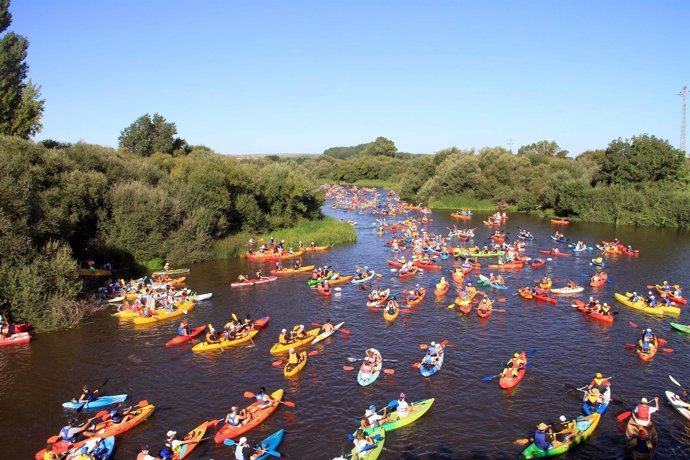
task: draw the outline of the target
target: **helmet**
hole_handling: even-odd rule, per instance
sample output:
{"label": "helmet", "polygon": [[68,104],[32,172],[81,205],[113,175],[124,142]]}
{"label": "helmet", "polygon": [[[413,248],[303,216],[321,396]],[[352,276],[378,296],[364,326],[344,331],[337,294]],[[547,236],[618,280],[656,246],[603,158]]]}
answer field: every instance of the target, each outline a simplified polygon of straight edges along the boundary
{"label": "helmet", "polygon": [[641,401],[642,404],[647,404],[648,402],[647,398],[642,398]]}
{"label": "helmet", "polygon": [[646,331],[647,332],[651,332],[651,328],[647,328]]}
{"label": "helmet", "polygon": [[668,284],[668,281],[664,281],[663,284]]}
{"label": "helmet", "polygon": [[247,438],[243,436],[239,440],[239,444],[243,444],[247,442]]}
{"label": "helmet", "polygon": [[374,411],[376,410],[376,406],[374,405],[370,405],[369,410]]}
{"label": "helmet", "polygon": [[236,406],[232,406],[231,410],[232,412],[236,412],[239,408]]}
{"label": "helmet", "polygon": [[652,291],[649,291],[648,294],[649,295],[651,296],[652,295]]}
{"label": "helmet", "polygon": [[294,348],[290,348],[289,352],[292,353],[296,352],[295,351],[295,349]]}
{"label": "helmet", "polygon": [[514,356],[515,358],[519,358],[519,354],[517,353],[515,353]]}
{"label": "helmet", "polygon": [[435,346],[436,345],[435,341],[431,341],[430,344],[431,346]]}
{"label": "helmet", "polygon": [[281,329],[283,330],[280,332],[285,333],[288,331],[286,329]]}
{"label": "helmet", "polygon": [[599,379],[603,378],[603,375],[599,372],[597,372],[595,378]]}

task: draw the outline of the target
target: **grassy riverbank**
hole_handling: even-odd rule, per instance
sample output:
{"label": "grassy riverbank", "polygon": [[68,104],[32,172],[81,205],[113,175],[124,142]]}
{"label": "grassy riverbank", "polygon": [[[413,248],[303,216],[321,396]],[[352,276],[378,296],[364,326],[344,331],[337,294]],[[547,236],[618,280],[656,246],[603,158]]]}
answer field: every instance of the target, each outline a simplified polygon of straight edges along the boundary
{"label": "grassy riverbank", "polygon": [[392,181],[384,180],[371,180],[363,179],[361,180],[357,180],[352,184],[361,187],[371,187],[382,188],[388,190],[393,190],[400,191],[400,183]]}
{"label": "grassy riverbank", "polygon": [[358,238],[353,226],[330,217],[317,220],[304,220],[292,227],[258,235],[253,233],[243,232],[225,238],[214,243],[213,251],[216,259],[226,259],[240,256],[246,252],[249,238],[254,237],[259,243],[268,242],[271,236],[278,240],[285,240],[288,248],[296,249],[300,239],[306,247],[313,241],[318,246],[328,245],[330,246],[355,242]]}
{"label": "grassy riverbank", "polygon": [[437,199],[433,199],[429,201],[429,207],[433,209],[446,210],[453,210],[470,209],[474,211],[492,211],[496,209],[496,205],[492,201],[488,200],[471,199],[456,195],[451,195],[447,196],[444,196]]}

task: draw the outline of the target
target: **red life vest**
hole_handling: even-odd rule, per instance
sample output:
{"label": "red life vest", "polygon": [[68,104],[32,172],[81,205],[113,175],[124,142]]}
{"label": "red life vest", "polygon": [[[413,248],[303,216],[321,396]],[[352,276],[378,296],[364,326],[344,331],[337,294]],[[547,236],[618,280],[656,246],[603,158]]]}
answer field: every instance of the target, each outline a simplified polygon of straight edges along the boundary
{"label": "red life vest", "polygon": [[646,422],[650,421],[650,417],[649,406],[644,404],[639,404],[636,409],[635,418],[639,420],[639,421]]}

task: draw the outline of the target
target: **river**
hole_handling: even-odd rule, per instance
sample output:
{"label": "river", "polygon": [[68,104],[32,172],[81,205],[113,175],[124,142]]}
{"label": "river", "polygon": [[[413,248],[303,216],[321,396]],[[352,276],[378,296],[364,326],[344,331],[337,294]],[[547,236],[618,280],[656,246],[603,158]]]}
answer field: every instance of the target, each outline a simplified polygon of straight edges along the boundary
{"label": "river", "polygon": [[[411,312],[388,324],[379,312],[366,309],[367,288],[348,284],[328,299],[307,288],[305,276],[286,276],[260,286],[232,290],[228,282],[265,264],[238,260],[218,260],[192,265],[187,285],[199,292],[213,292],[213,299],[201,302],[189,316],[191,326],[212,322],[221,328],[231,315],[271,316],[270,324],[256,336],[256,345],[209,353],[191,353],[189,345],[167,348],[163,345],[175,334],[175,320],[140,328],[102,312],[76,329],[35,336],[29,345],[0,348],[0,459],[29,459],[73,414],[60,406],[78,393],[83,383],[95,388],[108,378],[104,393],[128,393],[132,402],[146,399],[158,407],[150,419],[117,439],[114,459],[133,459],[144,442],[159,449],[169,428],[184,434],[203,421],[223,417],[232,405],[245,406],[244,391],[284,388],[295,409],[283,406],[260,427],[247,434],[253,443],[284,427],[287,432],[278,451],[292,459],[330,459],[351,449],[348,438],[369,404],[384,405],[404,391],[409,402],[434,396],[436,403],[420,421],[388,434],[382,459],[515,459],[522,450],[512,441],[529,436],[537,423],[581,414],[580,393],[568,389],[586,385],[597,371],[611,377],[614,400],[590,440],[562,458],[626,458],[615,416],[636,404],[641,397],[660,396],[661,410],[653,417],[661,436],[657,459],[690,459],[690,425],[666,403],[663,390],[677,390],[668,374],[690,387],[690,370],[686,367],[690,336],[671,330],[667,316],[658,318],[637,312],[614,302],[613,292],[646,291],[645,285],[666,280],[690,286],[686,267],[690,251],[690,234],[683,230],[624,227],[596,224],[573,223],[561,228],[570,240],[584,239],[589,245],[616,237],[640,249],[640,257],[604,256],[611,283],[594,291],[583,274],[592,274],[591,260],[599,251],[580,253],[572,258],[557,258],[541,268],[516,271],[506,280],[510,290],[490,295],[507,299],[497,306],[508,310],[481,321],[474,313],[467,317],[446,308],[454,296],[436,300],[431,293]],[[389,287],[402,299],[402,291],[418,283],[431,289],[440,272],[429,271],[406,280],[399,280],[385,261],[392,255],[384,243],[391,235],[376,236],[373,217],[326,208],[328,215],[358,221],[358,243],[304,256],[304,264],[329,265],[343,273],[353,273],[355,265],[367,266],[384,275],[375,285]],[[269,350],[283,327],[327,320],[345,321],[350,337],[338,334],[312,348],[319,351],[296,377],[285,379],[281,367],[272,367]],[[578,298],[595,295],[615,306],[616,320],[610,327],[589,319],[570,306],[572,298],[561,297],[556,305],[521,300],[515,290],[544,274],[561,279],[560,287],[569,276],[588,287]],[[367,347],[378,348],[395,374],[383,376],[368,388],[357,385],[357,371],[343,371],[349,357],[360,358]],[[496,380],[483,382],[482,377],[498,374],[513,352],[536,348],[526,378],[512,391],[499,390]],[[675,352],[659,354],[645,364],[623,344],[636,341],[640,334],[627,321],[654,328]],[[556,227],[537,217],[513,214],[505,228],[514,238],[519,227],[530,229],[537,239],[528,244],[527,256],[553,246],[549,236]],[[427,379],[410,366],[424,355],[418,344],[447,339],[459,346],[447,349],[443,370]],[[234,458],[232,448],[208,440],[196,449],[190,458]],[[447,213],[435,212],[428,228],[442,232],[453,223]],[[470,224],[478,227],[475,242],[483,245],[490,232],[477,215]],[[690,322],[684,311],[679,322]],[[450,269],[452,258],[443,264]]]}

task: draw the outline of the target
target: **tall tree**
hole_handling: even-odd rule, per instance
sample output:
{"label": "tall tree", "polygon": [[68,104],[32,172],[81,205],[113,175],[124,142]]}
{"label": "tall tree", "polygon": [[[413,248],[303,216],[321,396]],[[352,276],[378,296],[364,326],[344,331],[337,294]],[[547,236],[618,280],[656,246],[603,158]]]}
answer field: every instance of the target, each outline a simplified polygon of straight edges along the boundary
{"label": "tall tree", "polygon": [[[26,38],[13,32],[8,32],[0,40],[0,134],[29,138],[41,130],[42,126],[40,121],[44,108],[44,100],[40,99],[40,87],[27,80],[29,65],[25,62],[29,44]],[[10,25],[12,17],[9,11],[9,0],[0,0],[0,34],[4,33]]]}
{"label": "tall tree", "polygon": [[186,143],[183,139],[174,137],[177,133],[177,131],[175,123],[167,122],[165,118],[157,113],[151,117],[148,113],[143,115],[122,131],[119,137],[119,146],[139,155],[145,156],[149,156],[155,152],[171,154],[177,149],[185,149]]}
{"label": "tall tree", "polygon": [[376,139],[373,143],[368,144],[364,150],[363,149],[363,154],[374,155],[380,155],[394,157],[397,152],[397,148],[394,142],[386,138],[381,136]]}
{"label": "tall tree", "polygon": [[558,144],[554,141],[549,141],[543,140],[538,142],[520,147],[517,154],[530,154],[566,158],[569,152],[566,150],[562,150]]}

